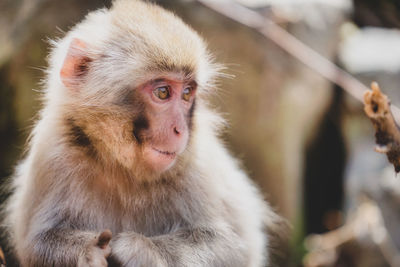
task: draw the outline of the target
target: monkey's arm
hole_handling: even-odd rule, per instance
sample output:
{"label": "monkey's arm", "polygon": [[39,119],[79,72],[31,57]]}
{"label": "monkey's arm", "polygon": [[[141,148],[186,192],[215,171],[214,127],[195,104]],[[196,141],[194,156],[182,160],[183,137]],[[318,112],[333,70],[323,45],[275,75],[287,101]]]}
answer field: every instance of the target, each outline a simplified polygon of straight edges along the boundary
{"label": "monkey's arm", "polygon": [[132,232],[119,234],[111,243],[112,251],[112,256],[123,266],[170,266],[178,267],[201,266],[246,266],[247,260],[244,252],[245,248],[239,237],[227,226],[221,227],[212,226],[190,229],[181,229],[172,233],[148,238]]}
{"label": "monkey's arm", "polygon": [[110,253],[110,248],[108,244],[111,238],[111,233],[108,229],[100,233],[68,229],[61,229],[53,228],[34,235],[30,242],[24,246],[24,251],[20,252],[22,262],[22,266],[35,266],[39,267],[54,266],[77,266],[81,267],[86,266],[107,266],[106,258]]}

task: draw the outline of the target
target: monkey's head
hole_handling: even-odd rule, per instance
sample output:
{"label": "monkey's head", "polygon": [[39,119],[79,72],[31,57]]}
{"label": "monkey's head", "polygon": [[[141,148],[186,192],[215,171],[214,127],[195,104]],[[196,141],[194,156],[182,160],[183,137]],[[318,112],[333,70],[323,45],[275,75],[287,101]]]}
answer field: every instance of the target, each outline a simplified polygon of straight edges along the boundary
{"label": "monkey's head", "polygon": [[181,157],[189,145],[193,129],[197,127],[195,115],[202,106],[202,94],[209,87],[216,70],[200,37],[177,17],[157,6],[139,1],[120,0],[115,2],[110,10],[105,9],[90,13],[84,21],[74,27],[61,42],[56,43],[50,61],[49,83],[47,95],[47,105],[54,113],[62,115],[56,118],[64,123],[65,141],[83,151],[102,164],[119,164],[130,170],[149,170],[155,173],[161,173],[171,168]]}

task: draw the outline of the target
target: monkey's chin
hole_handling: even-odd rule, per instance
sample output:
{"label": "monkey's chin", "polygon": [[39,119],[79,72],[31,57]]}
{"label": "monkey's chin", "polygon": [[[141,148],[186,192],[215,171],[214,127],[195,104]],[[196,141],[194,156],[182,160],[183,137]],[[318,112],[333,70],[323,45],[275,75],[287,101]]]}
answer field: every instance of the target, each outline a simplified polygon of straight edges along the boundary
{"label": "monkey's chin", "polygon": [[146,147],[144,150],[144,157],[147,163],[151,166],[154,171],[158,172],[162,172],[167,170],[174,165],[174,164],[176,160],[177,154],[174,152],[165,151],[154,147]]}

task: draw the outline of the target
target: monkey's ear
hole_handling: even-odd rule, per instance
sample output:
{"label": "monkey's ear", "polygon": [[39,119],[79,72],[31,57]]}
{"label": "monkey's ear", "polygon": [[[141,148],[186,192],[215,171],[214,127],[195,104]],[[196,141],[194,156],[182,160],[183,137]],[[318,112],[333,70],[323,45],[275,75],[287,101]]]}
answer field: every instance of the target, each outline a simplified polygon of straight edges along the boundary
{"label": "monkey's ear", "polygon": [[86,74],[88,72],[89,64],[92,61],[87,52],[87,47],[86,43],[79,39],[75,38],[71,41],[67,54],[62,66],[60,73],[61,80],[66,87],[72,89],[76,90],[79,85]]}

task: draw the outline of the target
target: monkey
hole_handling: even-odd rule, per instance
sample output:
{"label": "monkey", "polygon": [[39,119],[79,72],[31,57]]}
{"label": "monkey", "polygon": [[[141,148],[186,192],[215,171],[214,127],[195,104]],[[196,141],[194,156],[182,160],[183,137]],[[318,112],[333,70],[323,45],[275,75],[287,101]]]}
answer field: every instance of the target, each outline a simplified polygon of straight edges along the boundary
{"label": "monkey", "polygon": [[111,7],[91,12],[61,39],[53,41],[43,91],[43,106],[30,137],[27,154],[18,165],[12,180],[12,194],[7,203],[5,224],[10,234],[10,241],[20,266],[158,266],[162,267],[223,266],[265,266],[270,263],[268,227],[276,223],[278,216],[263,198],[261,193],[220,139],[219,134],[225,123],[207,101],[216,89],[216,81],[221,75],[221,67],[209,52],[205,42],[197,33],[174,14],[152,3],[136,0],[115,0]]}

